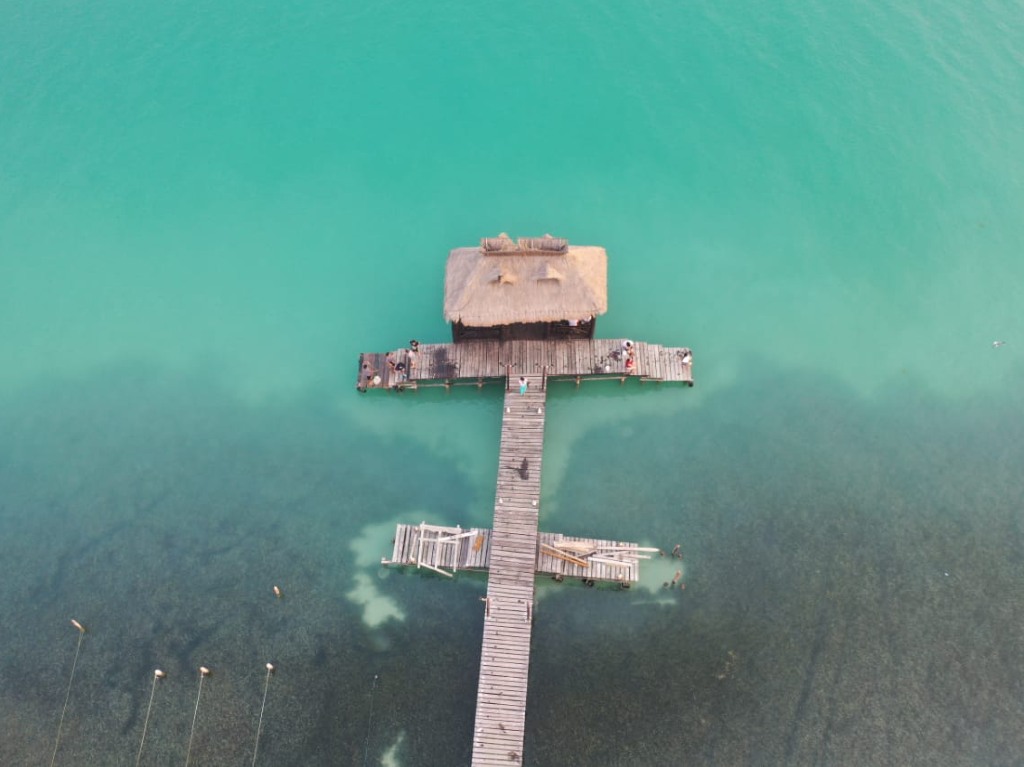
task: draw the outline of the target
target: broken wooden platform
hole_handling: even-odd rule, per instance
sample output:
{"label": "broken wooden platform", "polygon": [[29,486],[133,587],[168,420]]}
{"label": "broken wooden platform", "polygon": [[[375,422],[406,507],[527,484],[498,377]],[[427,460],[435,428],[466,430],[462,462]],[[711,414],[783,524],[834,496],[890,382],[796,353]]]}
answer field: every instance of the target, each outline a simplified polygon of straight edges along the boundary
{"label": "broken wooden platform", "polygon": [[[566,536],[560,534],[540,532],[537,537],[535,569],[536,575],[560,578],[573,578],[630,585],[638,581],[640,560],[648,558],[655,549],[641,547],[635,543]],[[391,558],[382,558],[381,564],[422,568],[447,576],[454,576],[458,571],[484,572],[488,570],[492,545],[490,529],[437,526],[423,522],[419,525],[398,524],[396,531]]]}

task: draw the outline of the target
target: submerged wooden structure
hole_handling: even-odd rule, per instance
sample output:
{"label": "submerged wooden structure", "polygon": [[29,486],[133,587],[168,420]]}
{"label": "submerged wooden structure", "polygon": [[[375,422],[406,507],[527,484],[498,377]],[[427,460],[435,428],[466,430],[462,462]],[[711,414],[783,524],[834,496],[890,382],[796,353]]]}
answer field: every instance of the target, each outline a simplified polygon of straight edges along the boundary
{"label": "submerged wooden structure", "polygon": [[691,351],[685,347],[667,347],[624,339],[593,339],[597,316],[607,311],[605,249],[575,246],[551,236],[513,241],[506,235],[482,240],[479,247],[454,249],[449,258],[445,289],[445,317],[453,326],[453,344],[418,344],[388,352],[360,354],[357,388],[361,391],[414,389],[424,386],[501,383],[505,388],[493,528],[488,530],[428,525],[398,525],[391,558],[381,563],[423,568],[451,577],[459,570],[486,571],[488,577],[472,757],[473,767],[522,763],[536,575],[579,578],[586,583],[611,582],[626,588],[639,578],[639,562],[649,551],[632,543],[568,537],[538,531],[547,387],[551,380],[628,379],[693,385]]}
{"label": "submerged wooden structure", "polygon": [[[537,537],[535,574],[559,580],[568,578],[611,583],[626,588],[639,580],[639,564],[641,559],[649,559],[657,549],[642,547],[635,543],[566,536],[561,534],[540,532]],[[398,524],[391,557],[382,558],[381,565],[423,568],[448,577],[453,577],[459,572],[485,572],[489,569],[493,532],[489,529],[440,526],[423,522],[419,525]]]}

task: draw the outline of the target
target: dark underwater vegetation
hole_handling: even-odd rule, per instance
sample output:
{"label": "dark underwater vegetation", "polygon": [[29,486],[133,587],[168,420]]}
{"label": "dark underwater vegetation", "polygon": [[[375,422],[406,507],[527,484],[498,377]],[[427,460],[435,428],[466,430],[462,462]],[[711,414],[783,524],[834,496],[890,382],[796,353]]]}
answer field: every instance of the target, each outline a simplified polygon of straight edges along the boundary
{"label": "dark underwater vegetation", "polygon": [[[665,601],[646,595],[543,585],[535,626],[526,752],[531,763],[573,765],[772,764],[1014,764],[1024,750],[1022,680],[1024,543],[1021,526],[1023,448],[1020,394],[958,399],[931,392],[919,382],[897,383],[868,398],[823,375],[795,374],[754,358],[739,383],[710,392],[605,385],[552,388],[550,410],[621,408],[632,397],[665,404],[666,414],[596,422],[573,444],[562,481],[544,491],[553,511],[540,513],[542,529],[683,544],[689,588]],[[51,753],[77,639],[70,617],[87,625],[62,733],[58,763],[134,764],[155,667],[169,674],[157,689],[143,764],[182,761],[195,707],[199,664],[214,669],[203,689],[192,750],[194,763],[234,763],[251,758],[267,660],[275,663],[260,742],[261,764],[375,764],[403,733],[396,759],[404,765],[448,765],[468,762],[481,631],[479,576],[449,581],[357,563],[350,543],[365,527],[414,514],[449,523],[454,510],[477,504],[473,480],[414,440],[372,433],[351,420],[328,389],[253,405],[202,376],[124,363],[91,376],[40,382],[0,401],[0,622],[5,636],[0,661],[0,763],[40,763]],[[450,395],[417,393],[357,403],[364,408],[449,408],[452,430],[495,429],[500,417],[494,390]],[[372,627],[349,595],[356,577],[367,577],[405,616]],[[556,415],[547,433],[548,449],[560,442]]]}

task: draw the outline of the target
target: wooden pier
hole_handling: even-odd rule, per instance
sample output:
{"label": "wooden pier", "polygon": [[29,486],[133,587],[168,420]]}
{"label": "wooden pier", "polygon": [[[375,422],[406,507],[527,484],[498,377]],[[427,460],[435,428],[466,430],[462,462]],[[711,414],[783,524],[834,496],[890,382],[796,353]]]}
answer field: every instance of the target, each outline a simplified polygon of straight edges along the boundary
{"label": "wooden pier", "polygon": [[577,245],[551,235],[514,239],[505,234],[481,240],[479,246],[452,249],[446,265],[444,315],[452,327],[453,343],[421,344],[411,340],[409,347],[360,355],[357,390],[399,391],[435,386],[502,384],[505,390],[493,530],[421,525],[398,525],[391,559],[382,558],[382,564],[416,567],[452,577],[460,570],[487,572],[488,578],[471,767],[522,764],[536,575],[545,573],[558,579],[579,578],[589,585],[606,581],[626,587],[637,580],[639,563],[651,550],[629,543],[537,533],[548,381],[619,380],[693,385],[691,350],[623,339],[595,339],[597,317],[607,311],[607,254],[602,247]]}
{"label": "wooden pier", "polygon": [[[649,558],[654,549],[641,547],[635,543],[566,536],[562,534],[539,532],[536,543],[535,573],[539,576],[549,576],[559,580],[576,578],[585,581],[616,583],[626,587],[639,580],[639,560]],[[486,572],[489,568],[493,532],[489,529],[436,526],[424,522],[419,525],[398,524],[391,558],[382,558],[381,565],[423,568],[451,578],[460,571]]]}
{"label": "wooden pier", "polygon": [[533,611],[546,395],[539,376],[527,376],[528,390],[520,395],[518,388],[506,391],[499,454],[499,467],[489,568],[473,747],[472,766],[505,765],[522,760]]}
{"label": "wooden pier", "polygon": [[[642,381],[693,384],[691,350],[685,347],[668,347],[625,339],[563,339],[530,341],[468,341],[444,344],[419,344],[416,352],[404,348],[385,353],[364,353],[360,355],[360,369],[357,386],[360,390],[417,388],[423,386],[483,385],[521,376],[538,376],[541,380],[541,388],[546,388],[547,380],[616,379],[623,381],[634,376]],[[633,350],[632,363],[627,352],[627,342]]]}
{"label": "wooden pier", "polygon": [[[622,340],[465,342],[458,344],[420,345],[410,360],[408,349],[385,355],[360,355],[361,370],[370,370],[369,388],[402,388],[424,383],[443,384],[501,382],[505,387],[493,530],[429,525],[397,525],[391,560],[383,557],[382,564],[420,567],[448,577],[461,570],[488,572],[488,587],[484,602],[484,626],[471,767],[522,764],[536,575],[549,575],[558,579],[578,578],[586,583],[613,582],[627,588],[639,579],[639,561],[652,552],[633,543],[569,537],[538,531],[547,382],[553,378],[624,377],[635,373],[626,373],[626,347]],[[636,343],[630,368],[646,379],[668,375],[670,380],[692,384],[690,351]],[[381,365],[386,369],[381,381],[373,382]],[[654,368],[651,358],[663,361]]]}

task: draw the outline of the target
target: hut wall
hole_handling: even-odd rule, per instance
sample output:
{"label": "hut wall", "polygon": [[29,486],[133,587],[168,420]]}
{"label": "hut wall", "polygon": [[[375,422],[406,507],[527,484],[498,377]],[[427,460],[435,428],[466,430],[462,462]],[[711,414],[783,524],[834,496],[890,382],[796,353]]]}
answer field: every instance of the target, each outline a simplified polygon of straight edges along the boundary
{"label": "hut wall", "polygon": [[460,322],[452,323],[452,338],[455,343],[472,340],[539,340],[569,338],[593,338],[597,321],[592,318],[573,325],[566,320],[556,322],[522,323],[485,327],[466,326]]}
{"label": "hut wall", "polygon": [[552,338],[568,338],[572,339],[589,338],[593,338],[596,325],[596,319],[592,319],[579,321],[575,324],[570,324],[570,321],[566,320],[550,324],[549,332],[548,336]]}
{"label": "hut wall", "polygon": [[452,324],[452,338],[455,343],[472,340],[502,340],[502,326],[482,327],[465,326],[460,322],[456,322]]}

